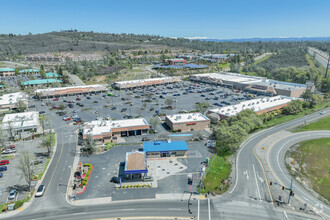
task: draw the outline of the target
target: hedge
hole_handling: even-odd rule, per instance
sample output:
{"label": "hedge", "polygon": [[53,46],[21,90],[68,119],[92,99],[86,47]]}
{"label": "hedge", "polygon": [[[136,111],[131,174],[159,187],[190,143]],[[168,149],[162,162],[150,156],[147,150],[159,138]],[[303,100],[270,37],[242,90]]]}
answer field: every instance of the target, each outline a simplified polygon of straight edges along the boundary
{"label": "hedge", "polygon": [[23,205],[25,203],[21,200],[19,200],[15,202],[14,209],[17,209]]}

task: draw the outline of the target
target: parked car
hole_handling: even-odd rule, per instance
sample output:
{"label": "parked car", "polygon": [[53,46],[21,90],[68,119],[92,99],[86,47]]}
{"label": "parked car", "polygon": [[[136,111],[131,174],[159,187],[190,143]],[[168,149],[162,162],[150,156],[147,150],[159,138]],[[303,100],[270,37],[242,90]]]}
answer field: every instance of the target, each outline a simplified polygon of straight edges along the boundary
{"label": "parked car", "polygon": [[320,114],[322,115],[326,114],[326,111],[321,111]]}
{"label": "parked car", "polygon": [[118,177],[112,177],[110,181],[110,182],[114,183],[118,183],[116,184],[120,183],[120,181]]}
{"label": "parked car", "polygon": [[149,141],[152,140],[148,137],[144,137],[140,140],[143,141]]}
{"label": "parked car", "polygon": [[150,182],[154,180],[153,177],[149,176],[145,176],[143,179],[144,182]]}
{"label": "parked car", "polygon": [[57,106],[53,106],[53,109],[57,109],[58,107]]}
{"label": "parked car", "polygon": [[8,198],[10,200],[12,200],[16,198],[17,192],[14,188],[13,190],[11,190],[9,195]]}
{"label": "parked car", "polygon": [[116,108],[114,105],[111,109],[111,110],[115,110]]}
{"label": "parked car", "polygon": [[82,99],[78,97],[75,99],[79,101]]}
{"label": "parked car", "polygon": [[56,98],[54,99],[52,100],[54,101],[58,101],[60,99]]}
{"label": "parked car", "polygon": [[0,166],[0,171],[7,171],[7,166]]}
{"label": "parked car", "polygon": [[3,173],[0,173],[0,178],[4,177],[3,176]]}
{"label": "parked car", "polygon": [[95,104],[99,102],[97,101],[92,102]]}
{"label": "parked car", "polygon": [[87,99],[91,99],[91,97],[87,96]]}
{"label": "parked car", "polygon": [[9,164],[9,160],[1,160],[0,163],[0,165],[5,165]]}
{"label": "parked car", "polygon": [[44,111],[39,111],[39,114],[44,114],[46,112]]}
{"label": "parked car", "polygon": [[38,188],[37,193],[36,191],[35,197],[40,197],[44,194],[45,188],[45,186],[44,185],[40,185]]}
{"label": "parked car", "polygon": [[2,151],[2,154],[9,154],[14,153],[17,151],[14,149],[6,149]]}

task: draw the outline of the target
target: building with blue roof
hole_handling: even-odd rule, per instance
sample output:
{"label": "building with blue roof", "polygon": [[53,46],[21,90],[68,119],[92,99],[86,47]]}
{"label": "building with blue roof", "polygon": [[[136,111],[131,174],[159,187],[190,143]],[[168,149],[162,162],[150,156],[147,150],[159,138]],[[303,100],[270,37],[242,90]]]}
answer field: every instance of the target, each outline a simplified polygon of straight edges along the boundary
{"label": "building with blue roof", "polygon": [[0,76],[10,76],[15,75],[15,69],[13,68],[0,68]]}
{"label": "building with blue roof", "polygon": [[46,78],[58,78],[59,76],[57,73],[49,72],[46,73]]}
{"label": "building with blue roof", "polygon": [[37,74],[41,71],[37,69],[22,69],[24,70],[20,70],[19,73],[22,74]]}
{"label": "building with blue roof", "polygon": [[44,85],[56,83],[62,83],[62,81],[61,80],[53,79],[41,79],[37,80],[31,80],[22,82],[21,85],[26,86],[33,86]]}
{"label": "building with blue roof", "polygon": [[143,142],[143,151],[146,152],[147,157],[150,158],[171,157],[181,157],[185,156],[188,150],[187,142],[183,141],[173,141],[169,140],[167,141],[163,141],[147,142]]}

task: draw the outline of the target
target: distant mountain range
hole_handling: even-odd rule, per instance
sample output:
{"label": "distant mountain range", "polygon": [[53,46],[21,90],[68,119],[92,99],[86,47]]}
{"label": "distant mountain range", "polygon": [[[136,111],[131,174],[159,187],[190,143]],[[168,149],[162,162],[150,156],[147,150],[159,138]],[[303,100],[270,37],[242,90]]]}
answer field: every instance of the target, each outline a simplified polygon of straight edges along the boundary
{"label": "distant mountain range", "polygon": [[279,38],[249,38],[231,39],[211,39],[203,37],[200,38],[196,37],[192,37],[194,38],[189,38],[187,39],[204,41],[223,42],[259,42],[257,41],[266,42],[271,41],[275,42],[292,41],[330,41],[330,37],[297,37]]}

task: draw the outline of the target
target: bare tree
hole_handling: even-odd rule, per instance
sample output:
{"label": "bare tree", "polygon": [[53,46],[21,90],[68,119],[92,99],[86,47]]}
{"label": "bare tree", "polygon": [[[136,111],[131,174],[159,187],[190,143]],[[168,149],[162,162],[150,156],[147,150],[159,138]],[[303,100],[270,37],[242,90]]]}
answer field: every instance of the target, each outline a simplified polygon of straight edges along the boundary
{"label": "bare tree", "polygon": [[48,134],[43,137],[42,143],[41,141],[41,146],[47,148],[48,154],[50,155],[52,147],[53,147],[53,143],[55,142],[54,135],[51,133]]}
{"label": "bare tree", "polygon": [[42,128],[43,137],[45,134],[44,134],[46,122],[47,120],[46,116],[42,115],[40,115],[39,118],[39,122]]}
{"label": "bare tree", "polygon": [[27,105],[26,104],[23,100],[19,100],[16,104],[15,106],[18,112],[23,112],[27,109]]}
{"label": "bare tree", "polygon": [[33,162],[34,158],[32,154],[31,154],[27,151],[23,151],[20,155],[19,163],[17,166],[17,168],[20,172],[20,178],[25,179],[25,180],[28,184],[29,188],[29,191],[31,191],[31,184],[33,176],[35,171],[33,166]]}

